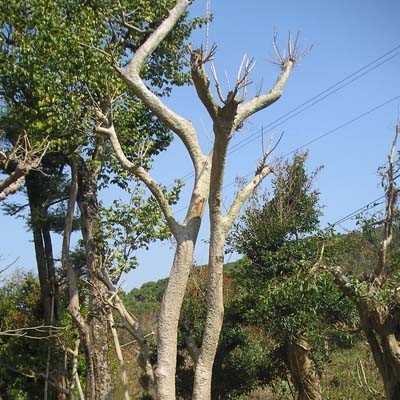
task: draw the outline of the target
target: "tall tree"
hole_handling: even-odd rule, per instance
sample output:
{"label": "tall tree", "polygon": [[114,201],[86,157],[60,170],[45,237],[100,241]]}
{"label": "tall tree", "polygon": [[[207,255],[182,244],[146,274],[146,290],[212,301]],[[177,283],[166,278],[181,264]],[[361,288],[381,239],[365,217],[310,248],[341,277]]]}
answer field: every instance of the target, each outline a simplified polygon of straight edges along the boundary
{"label": "tall tree", "polygon": [[316,233],[319,222],[318,192],[312,188],[314,174],[309,176],[305,170],[306,154],[296,154],[291,162],[285,163],[272,182],[271,198],[256,196],[241,218],[233,231],[230,239],[234,248],[248,258],[243,260],[238,278],[238,286],[242,295],[238,297],[237,305],[242,311],[248,322],[260,327],[275,342],[274,351],[270,354],[283,368],[277,369],[276,374],[283,370],[289,371],[300,400],[310,399],[321,400],[321,387],[314,358],[316,338],[321,339],[327,306],[326,301],[335,297],[333,282],[321,275],[317,281],[309,272],[317,259],[321,240]]}
{"label": "tall tree", "polygon": [[399,294],[400,280],[397,248],[393,244],[394,235],[398,230],[396,205],[398,197],[398,189],[395,181],[398,176],[399,162],[396,158],[396,144],[400,129],[398,124],[386,167],[383,181],[386,194],[386,207],[384,217],[370,221],[365,227],[372,226],[374,231],[380,233],[381,237],[375,259],[371,256],[369,260],[369,269],[361,274],[351,275],[346,272],[346,269],[357,270],[358,257],[354,258],[351,266],[338,265],[331,267],[327,267],[333,274],[339,288],[354,304],[358,311],[361,326],[371,349],[377,367],[383,380],[387,400],[394,400],[400,397],[400,299]]}
{"label": "tall tree", "polygon": [[[149,189],[158,202],[176,242],[176,251],[168,283],[162,302],[158,326],[157,394],[160,399],[175,399],[175,378],[177,347],[177,332],[180,311],[193,259],[193,253],[207,200],[210,211],[210,238],[207,293],[207,315],[202,344],[196,364],[193,392],[193,399],[209,399],[211,391],[212,367],[217,347],[223,319],[223,251],[226,234],[244,202],[253,190],[272,169],[266,163],[267,153],[252,180],[238,193],[226,215],[222,213],[222,188],[227,151],[231,138],[249,117],[272,104],[279,99],[296,61],[301,55],[293,42],[289,40],[287,57],[277,50],[277,62],[281,71],[271,90],[246,101],[246,89],[249,83],[249,74],[253,66],[250,61],[244,63],[239,73],[239,77],[232,90],[224,97],[217,82],[218,100],[210,89],[210,82],[204,66],[215,54],[215,46],[208,54],[202,49],[192,50],[190,56],[191,75],[198,96],[207,110],[213,124],[214,138],[213,148],[210,154],[204,154],[200,146],[196,131],[190,120],[186,119],[172,111],[146,83],[146,63],[176,30],[177,25],[190,4],[190,0],[177,0],[159,25],[145,36],[143,41],[134,53],[130,54],[124,66],[116,65],[122,78],[130,89],[153,113],[161,121],[181,139],[192,161],[195,177],[191,198],[184,221],[180,222],[175,218],[162,189],[145,168],[136,160],[129,159],[121,146],[119,130],[111,112],[106,113],[99,107],[97,111],[97,132],[109,139],[122,166],[141,180]],[[109,103],[111,110],[113,103],[111,97]]]}
{"label": "tall tree", "polygon": [[[86,351],[88,365],[94,362],[94,368],[89,368],[86,388],[88,398],[112,398],[112,388],[108,366],[107,313],[104,300],[107,296],[107,287],[99,277],[104,266],[102,259],[102,247],[96,237],[99,224],[98,207],[98,184],[106,165],[112,166],[104,140],[93,138],[92,108],[96,105],[104,112],[108,111],[106,99],[115,99],[114,118],[122,133],[130,131],[123,141],[124,148],[132,158],[140,159],[145,168],[150,157],[167,146],[171,138],[167,127],[160,123],[131,92],[125,90],[108,58],[122,60],[138,48],[146,33],[153,31],[165,14],[168,5],[161,1],[158,7],[149,7],[148,2],[139,0],[123,3],[111,0],[97,4],[70,1],[51,3],[40,0],[33,0],[28,2],[8,4],[1,2],[1,56],[2,66],[1,95],[20,130],[26,131],[32,139],[40,141],[48,135],[53,153],[64,153],[63,162],[76,163],[78,190],[77,198],[81,213],[83,236],[86,248],[86,260],[89,282],[89,316],[84,325],[79,324],[82,338],[91,336],[92,352]],[[168,94],[170,84],[183,84],[188,82],[188,77],[181,72],[183,44],[194,25],[182,18],[178,29],[148,61],[145,73],[146,78],[160,95]],[[138,29],[130,29],[137,24],[142,24]],[[128,15],[126,9],[136,11]],[[90,342],[82,340],[83,345]]]}

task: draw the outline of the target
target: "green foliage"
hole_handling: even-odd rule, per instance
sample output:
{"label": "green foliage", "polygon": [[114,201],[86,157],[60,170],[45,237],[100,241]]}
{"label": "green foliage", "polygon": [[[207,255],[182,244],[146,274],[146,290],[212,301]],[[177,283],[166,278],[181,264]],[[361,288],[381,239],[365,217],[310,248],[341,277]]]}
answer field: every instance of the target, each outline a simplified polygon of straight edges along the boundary
{"label": "green foliage", "polygon": [[[240,263],[237,278],[237,287],[240,295],[236,297],[236,307],[241,310],[243,322],[259,327],[275,342],[271,354],[278,364],[286,361],[286,345],[298,337],[306,337],[312,346],[314,359],[326,359],[325,346],[329,336],[334,336],[342,342],[346,342],[345,337],[333,333],[335,324],[348,322],[354,319],[354,313],[348,301],[344,301],[337,289],[330,274],[317,272],[313,267],[320,258],[323,243],[325,238],[317,233],[320,210],[318,206],[318,192],[311,187],[315,173],[309,177],[305,170],[306,154],[296,154],[292,162],[287,162],[273,181],[273,196],[270,200],[265,197],[255,198],[252,203],[245,211],[230,239],[231,245],[246,256]],[[275,371],[276,376],[280,373],[284,379],[286,374],[284,367]],[[325,251],[325,257],[331,257],[332,249]]]}
{"label": "green foliage", "polygon": [[158,311],[168,279],[163,279],[155,282],[148,282],[144,284],[139,288],[134,288],[128,293],[122,295],[124,303],[128,309],[132,310],[136,314],[134,315],[143,316],[154,311]]}
{"label": "green foliage", "polygon": [[[106,208],[102,206],[100,207],[101,227],[101,234],[102,242],[106,243],[109,250],[108,263],[110,266],[110,271],[113,279],[117,281],[122,272],[127,272],[137,266],[137,261],[134,252],[140,248],[148,249],[149,244],[157,240],[164,240],[170,237],[169,229],[154,198],[150,198],[146,197],[146,193],[139,184],[137,186],[129,190],[131,195],[129,203],[125,203],[120,200],[114,200],[111,206]],[[175,204],[179,197],[179,193],[182,185],[178,183],[169,193],[165,193],[170,204]]]}
{"label": "green foliage", "polygon": [[[43,380],[30,378],[30,374],[43,371],[46,360],[46,341],[14,336],[0,336],[0,397],[22,399],[29,393],[29,399],[40,399],[43,388]],[[0,289],[0,331],[41,325],[40,292],[38,281],[30,274],[16,273],[3,284]],[[31,335],[38,335],[34,331]]]}

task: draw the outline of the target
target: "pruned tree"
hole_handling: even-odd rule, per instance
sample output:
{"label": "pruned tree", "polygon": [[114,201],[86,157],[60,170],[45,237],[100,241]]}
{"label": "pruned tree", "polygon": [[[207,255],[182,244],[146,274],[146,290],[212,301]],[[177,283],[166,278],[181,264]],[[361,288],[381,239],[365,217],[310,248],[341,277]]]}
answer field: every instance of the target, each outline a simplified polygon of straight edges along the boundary
{"label": "pruned tree", "polygon": [[[158,324],[158,355],[156,375],[158,399],[175,399],[175,378],[177,347],[177,332],[180,311],[193,259],[193,254],[206,202],[208,201],[210,216],[210,237],[207,294],[207,314],[202,343],[196,363],[193,393],[193,399],[209,399],[211,390],[212,368],[223,320],[223,261],[225,237],[242,205],[252,192],[271,171],[272,167],[266,164],[268,154],[265,154],[253,178],[239,191],[226,214],[222,210],[222,188],[228,145],[234,134],[249,117],[269,106],[279,99],[296,62],[301,55],[296,41],[289,40],[287,56],[278,51],[278,63],[281,71],[271,90],[246,101],[246,89],[250,82],[249,75],[254,64],[250,61],[242,63],[236,83],[227,95],[223,95],[217,80],[216,85],[217,99],[210,88],[210,80],[204,67],[215,55],[215,46],[207,54],[202,48],[190,51],[190,70],[197,95],[207,110],[212,122],[214,134],[213,150],[208,154],[204,154],[200,146],[196,130],[191,121],[182,117],[169,108],[145,83],[143,73],[147,60],[165,40],[185,13],[190,0],[177,0],[165,19],[152,32],[148,32],[142,43],[128,59],[125,68],[116,67],[129,88],[183,143],[192,161],[195,177],[191,198],[184,221],[180,222],[176,219],[161,187],[152,177],[149,171],[141,165],[140,161],[129,159],[124,152],[119,139],[118,125],[114,124],[112,112],[105,113],[101,108],[97,109],[97,133],[109,139],[121,165],[145,184],[157,200],[176,242],[176,251],[168,283],[162,302]],[[113,105],[109,98],[109,110]]]}
{"label": "pruned tree", "polygon": [[[372,352],[375,363],[383,380],[387,400],[394,400],[400,398],[400,296],[399,289],[400,285],[398,260],[391,255],[394,249],[392,247],[394,234],[398,227],[396,222],[398,191],[395,181],[398,177],[398,160],[396,160],[396,147],[397,139],[400,133],[400,126],[397,124],[394,138],[388,159],[384,179],[384,186],[386,193],[386,206],[384,218],[373,222],[374,230],[380,232],[381,237],[375,261],[371,260],[371,270],[355,276],[347,273],[343,265],[330,266],[322,265],[331,271],[339,288],[354,304],[358,311],[361,326]],[[351,265],[350,269],[357,270],[357,265]],[[353,262],[357,264],[356,258]]]}

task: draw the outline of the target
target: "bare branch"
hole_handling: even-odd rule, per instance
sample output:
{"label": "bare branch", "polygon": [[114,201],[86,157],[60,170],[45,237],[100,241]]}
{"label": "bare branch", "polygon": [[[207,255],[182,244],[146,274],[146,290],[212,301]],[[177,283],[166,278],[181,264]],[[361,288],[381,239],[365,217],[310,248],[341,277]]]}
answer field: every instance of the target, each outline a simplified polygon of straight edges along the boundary
{"label": "bare branch", "polygon": [[285,86],[293,69],[295,62],[289,58],[281,67],[281,72],[275,83],[272,88],[268,93],[258,96],[254,97],[245,103],[238,106],[238,112],[235,119],[235,126],[238,127],[242,125],[244,121],[252,115],[261,110],[267,107],[272,104],[280,98],[283,92]]}
{"label": "bare branch", "polygon": [[[0,336],[14,336],[23,338],[27,338],[36,340],[40,340],[58,337],[62,331],[66,331],[67,327],[60,327],[49,325],[39,325],[39,326],[19,328],[0,331]],[[41,334],[38,336],[34,336],[27,332],[35,332]],[[42,335],[44,333],[47,335]]]}
{"label": "bare branch", "polygon": [[213,45],[209,53],[205,54],[202,47],[200,49],[191,51],[191,73],[195,88],[200,99],[206,108],[211,118],[214,120],[217,118],[218,106],[209,88],[210,84],[210,81],[207,75],[206,75],[204,67],[205,63],[212,60],[215,54],[216,50],[216,45]]}
{"label": "bare branch", "polygon": [[235,198],[228,212],[224,218],[224,227],[226,232],[229,230],[238,214],[239,214],[241,208],[245,202],[251,194],[268,174],[272,172],[272,168],[269,166],[264,166],[252,179],[248,184],[237,193]]}
{"label": "bare branch", "polygon": [[199,357],[200,351],[190,330],[190,329],[186,323],[184,323],[184,335],[185,339],[186,347],[191,358],[194,364],[196,364]]}
{"label": "bare branch", "polygon": [[125,68],[121,72],[122,76],[133,91],[152,111],[155,115],[180,137],[187,149],[197,172],[201,169],[201,165],[204,159],[194,127],[190,121],[178,115],[163,103],[146,85],[140,77],[140,73],[147,59],[165,38],[173,28],[185,11],[190,2],[189,0],[177,0],[176,5],[169,11],[169,15],[137,50]]}
{"label": "bare branch", "polygon": [[72,158],[70,159],[71,175],[70,191],[67,208],[67,214],[65,219],[65,223],[62,246],[62,266],[67,275],[69,292],[69,302],[68,309],[73,319],[81,333],[86,331],[87,325],[80,311],[79,290],[75,272],[71,264],[69,259],[70,243],[75,205],[78,189],[78,176],[76,160]]}
{"label": "bare branch", "polygon": [[150,352],[148,344],[137,319],[128,311],[118,295],[118,291],[114,287],[109,276],[107,271],[103,268],[103,275],[100,277],[107,287],[109,291],[110,296],[107,301],[109,305],[116,309],[124,322],[122,326],[128,330],[136,340],[140,348],[140,352],[138,360],[141,367],[144,371],[149,381],[149,386],[154,387],[155,379],[153,367],[150,361]]}
{"label": "bare branch", "polygon": [[14,163],[13,170],[9,176],[4,180],[0,182],[0,201],[5,199],[9,195],[19,190],[23,183],[25,177],[30,171],[38,168],[44,155],[45,155],[49,145],[47,140],[44,140],[40,145],[32,146],[27,135],[21,135],[18,139],[12,150],[8,153],[0,151],[0,168],[7,169],[9,165]]}
{"label": "bare branch", "polygon": [[123,167],[137,177],[146,185],[158,202],[172,233],[176,235],[180,226],[173,216],[173,214],[167,199],[163,191],[156,181],[151,176],[140,164],[132,162],[126,157],[120,144],[113,125],[107,128],[103,127],[101,125],[96,128],[97,132],[101,133],[107,136],[110,141],[118,159]]}
{"label": "bare branch", "polygon": [[211,66],[210,66],[214,81],[217,92],[219,98],[222,103],[225,103],[225,100],[222,94],[221,90],[221,86],[220,86],[217,74],[215,67],[213,63],[211,63]]}
{"label": "bare branch", "polygon": [[[277,34],[274,35],[273,46],[275,53],[275,58],[272,63],[279,65],[281,72],[275,83],[270,91],[262,95],[258,95],[254,97],[247,102],[239,106],[238,113],[235,123],[237,127],[241,126],[245,119],[246,119],[255,113],[271,105],[281,97],[284,88],[296,62],[302,59],[311,49],[311,47],[305,49],[300,46],[299,41],[299,33],[293,41],[291,34],[289,33],[287,45],[287,51],[281,51],[277,43]],[[247,76],[243,83],[247,85],[246,81]]]}

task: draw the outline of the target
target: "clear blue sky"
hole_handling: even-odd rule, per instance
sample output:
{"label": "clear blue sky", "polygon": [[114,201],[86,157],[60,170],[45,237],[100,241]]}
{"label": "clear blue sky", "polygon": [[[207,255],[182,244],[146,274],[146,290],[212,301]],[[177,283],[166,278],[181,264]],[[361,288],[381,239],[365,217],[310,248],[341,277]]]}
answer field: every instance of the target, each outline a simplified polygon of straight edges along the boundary
{"label": "clear blue sky", "polygon": [[[323,165],[323,169],[316,182],[324,208],[323,225],[337,220],[381,195],[377,167],[385,162],[400,111],[400,93],[400,27],[398,21],[400,14],[400,2],[396,0],[356,0],[318,1],[314,0],[275,2],[260,0],[234,1],[210,0],[214,20],[209,29],[209,42],[217,44],[218,48],[214,63],[222,85],[226,88],[227,76],[233,82],[244,53],[257,61],[252,74],[253,85],[249,88],[249,95],[254,94],[260,86],[266,91],[274,81],[280,70],[269,62],[272,56],[272,38],[276,30],[283,44],[289,31],[295,34],[300,31],[301,43],[314,48],[296,67],[283,96],[279,101],[250,120],[231,142],[237,148],[228,158],[224,203],[229,206],[235,187],[231,183],[237,178],[253,172],[262,151],[260,131],[263,125],[267,143],[270,134],[276,138],[284,130],[284,138],[275,153],[276,157],[282,156],[326,133],[325,137],[308,146],[310,170]],[[20,256],[18,264],[22,267],[35,269],[33,247],[30,234],[21,220],[0,216],[0,240],[3,263]],[[147,252],[139,252],[140,267],[126,278],[126,289],[167,276],[174,255],[168,244],[156,244]],[[168,101],[169,105],[194,122],[205,150],[211,145],[202,126],[212,135],[208,118],[202,106],[195,96],[192,87],[176,90]],[[167,184],[191,171],[191,165],[180,143],[176,141],[168,151],[161,155],[155,164],[154,177]],[[287,118],[280,118],[314,97],[377,59],[380,59],[324,94],[328,96],[315,104],[307,103],[308,109],[297,108],[298,115],[288,114]],[[206,215],[196,253],[196,261],[201,264],[207,262],[207,249],[203,242],[208,238]],[[193,15],[205,14],[207,0],[195,0],[191,8]],[[193,47],[198,47],[206,38],[204,29],[193,37]],[[188,197],[184,194],[177,210],[184,208]],[[352,221],[348,221],[346,226],[351,226]],[[329,133],[344,124],[342,128]],[[183,217],[184,211],[177,215]],[[193,182],[188,180],[187,187]]]}

